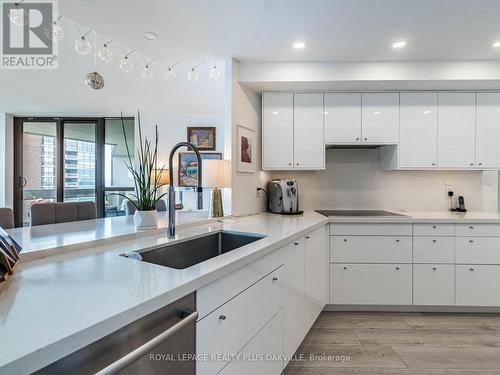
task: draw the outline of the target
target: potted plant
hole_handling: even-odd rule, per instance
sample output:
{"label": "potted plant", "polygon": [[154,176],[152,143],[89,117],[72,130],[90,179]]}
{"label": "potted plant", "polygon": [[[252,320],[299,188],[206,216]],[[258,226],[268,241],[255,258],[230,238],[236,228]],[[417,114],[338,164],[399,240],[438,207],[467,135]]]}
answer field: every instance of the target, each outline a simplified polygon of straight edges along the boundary
{"label": "potted plant", "polygon": [[158,168],[158,126],[155,127],[155,139],[154,146],[146,137],[143,142],[140,114],[138,111],[138,120],[139,146],[137,150],[137,159],[134,164],[128,145],[127,137],[123,118],[123,114],[121,115],[123,135],[124,135],[128,161],[124,163],[133,177],[135,188],[135,193],[128,195],[116,193],[129,201],[135,206],[134,221],[136,228],[140,230],[157,228],[158,216],[155,205],[166,193],[160,194],[161,187],[165,185],[161,183],[163,173],[166,173],[165,164]]}

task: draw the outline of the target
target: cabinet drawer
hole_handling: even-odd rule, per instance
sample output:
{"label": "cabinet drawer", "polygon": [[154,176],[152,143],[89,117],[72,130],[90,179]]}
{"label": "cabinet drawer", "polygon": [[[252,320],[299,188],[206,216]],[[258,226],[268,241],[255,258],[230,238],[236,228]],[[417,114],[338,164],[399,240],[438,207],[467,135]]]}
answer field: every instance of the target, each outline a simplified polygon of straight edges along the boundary
{"label": "cabinet drawer", "polygon": [[282,266],[269,275],[228,302],[204,318],[197,322],[196,333],[197,354],[211,356],[212,354],[226,356],[219,360],[197,361],[197,375],[215,374],[228,362],[226,357],[237,354],[265,325],[283,306],[281,286]]}
{"label": "cabinet drawer", "polygon": [[336,224],[331,224],[330,235],[375,235],[388,236],[392,235],[401,236],[412,236],[412,224],[352,224],[342,223]]}
{"label": "cabinet drawer", "polygon": [[500,264],[500,238],[490,237],[457,237],[455,240],[455,245],[456,263],[489,264]]}
{"label": "cabinet drawer", "polygon": [[454,224],[414,224],[413,229],[413,235],[416,236],[454,236]]}
{"label": "cabinet drawer", "polygon": [[454,265],[430,264],[415,264],[413,267],[413,305],[454,305],[455,301],[455,285]]}
{"label": "cabinet drawer", "polygon": [[413,237],[413,262],[418,263],[454,263],[454,237]]}
{"label": "cabinet drawer", "polygon": [[455,236],[481,236],[500,237],[500,224],[456,224],[455,229]]}
{"label": "cabinet drawer", "polygon": [[412,266],[408,264],[349,264],[330,264],[330,303],[335,304],[341,304],[354,305],[358,304],[379,305],[412,305]]}
{"label": "cabinet drawer", "polygon": [[500,266],[494,265],[456,265],[456,306],[500,306]]}
{"label": "cabinet drawer", "polygon": [[375,236],[332,236],[330,239],[330,262],[355,263],[412,263],[412,244],[411,237],[397,237]]}
{"label": "cabinet drawer", "polygon": [[269,375],[275,375],[280,374],[283,370],[283,361],[281,355],[283,352],[283,310],[282,310],[271,319],[266,325],[238,354],[238,356],[229,363],[218,373],[221,375],[252,375],[256,374]]}
{"label": "cabinet drawer", "polygon": [[284,254],[282,251],[276,251],[263,257],[199,289],[196,296],[197,304],[197,309],[200,319],[207,315],[226,302],[283,264]]}

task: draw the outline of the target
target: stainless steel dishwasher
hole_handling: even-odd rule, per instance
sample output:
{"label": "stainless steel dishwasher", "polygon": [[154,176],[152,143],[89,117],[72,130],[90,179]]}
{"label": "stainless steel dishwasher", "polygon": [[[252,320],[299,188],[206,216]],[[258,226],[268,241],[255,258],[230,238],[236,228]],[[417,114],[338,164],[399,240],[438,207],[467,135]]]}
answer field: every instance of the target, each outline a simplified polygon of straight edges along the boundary
{"label": "stainless steel dishwasher", "polygon": [[177,375],[194,375],[196,370],[194,355],[195,351],[195,324],[198,314],[195,310],[195,293],[191,294],[140,319],[61,359],[38,371],[34,374],[74,374],[88,375],[92,374],[107,375],[115,374],[126,375],[148,374]]}

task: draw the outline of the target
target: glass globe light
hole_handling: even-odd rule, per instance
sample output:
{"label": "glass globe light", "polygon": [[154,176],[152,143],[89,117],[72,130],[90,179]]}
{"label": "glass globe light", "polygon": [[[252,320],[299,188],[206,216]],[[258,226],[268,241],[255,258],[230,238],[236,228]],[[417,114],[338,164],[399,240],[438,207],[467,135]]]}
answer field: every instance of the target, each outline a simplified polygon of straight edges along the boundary
{"label": "glass globe light", "polygon": [[216,65],[214,65],[214,67],[210,70],[209,75],[212,80],[218,80],[220,78],[221,74],[220,70],[218,69]]}
{"label": "glass globe light", "polygon": [[64,37],[64,32],[62,28],[55,22],[53,22],[52,29],[52,40],[56,42],[60,42]]}
{"label": "glass globe light", "polygon": [[16,8],[10,9],[9,18],[12,23],[19,26],[23,26],[26,22],[25,17],[25,11],[21,8],[19,3],[14,3],[15,7]]}
{"label": "glass globe light", "polygon": [[132,61],[127,57],[129,56],[126,56],[122,58],[120,62],[120,67],[122,71],[127,73],[131,71],[132,71],[133,67],[134,66]]}
{"label": "glass globe light", "polygon": [[112,51],[107,44],[104,44],[99,48],[98,53],[98,57],[103,61],[107,63],[108,63],[112,61],[114,56]]}
{"label": "glass globe light", "polygon": [[149,66],[150,65],[146,65],[142,68],[141,73],[141,75],[144,80],[149,80],[153,77],[154,73]]}
{"label": "glass globe light", "polygon": [[193,67],[188,71],[187,75],[188,79],[189,80],[193,82],[198,80],[199,78],[199,72]]}
{"label": "glass globe light", "polygon": [[167,81],[171,81],[175,79],[176,75],[175,70],[171,67],[170,66],[164,76],[164,79]]}
{"label": "glass globe light", "polygon": [[98,90],[102,89],[104,87],[105,83],[104,79],[98,72],[94,71],[95,72],[88,73],[85,77],[85,82],[89,87],[93,89]]}
{"label": "glass globe light", "polygon": [[75,51],[81,55],[90,55],[92,52],[92,46],[90,42],[84,37],[86,36],[82,36],[82,37],[75,41],[74,45]]}

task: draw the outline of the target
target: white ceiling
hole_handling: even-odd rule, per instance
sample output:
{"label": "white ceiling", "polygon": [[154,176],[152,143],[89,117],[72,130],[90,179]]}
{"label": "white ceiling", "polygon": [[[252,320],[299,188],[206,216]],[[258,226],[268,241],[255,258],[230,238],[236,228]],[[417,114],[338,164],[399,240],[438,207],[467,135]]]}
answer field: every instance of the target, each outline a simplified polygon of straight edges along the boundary
{"label": "white ceiling", "polygon": [[[167,0],[65,0],[60,2],[61,13],[122,42],[158,60],[197,60],[233,57],[240,60],[285,61],[376,61],[399,60],[479,60],[500,58],[500,48],[495,50],[491,44],[496,40],[500,40],[500,0]],[[389,45],[397,39],[405,39],[409,43],[404,50],[393,51]],[[152,31],[160,35],[159,41],[146,41],[142,36],[142,31]],[[291,49],[292,41],[301,40],[307,43],[307,48],[299,51]]]}

